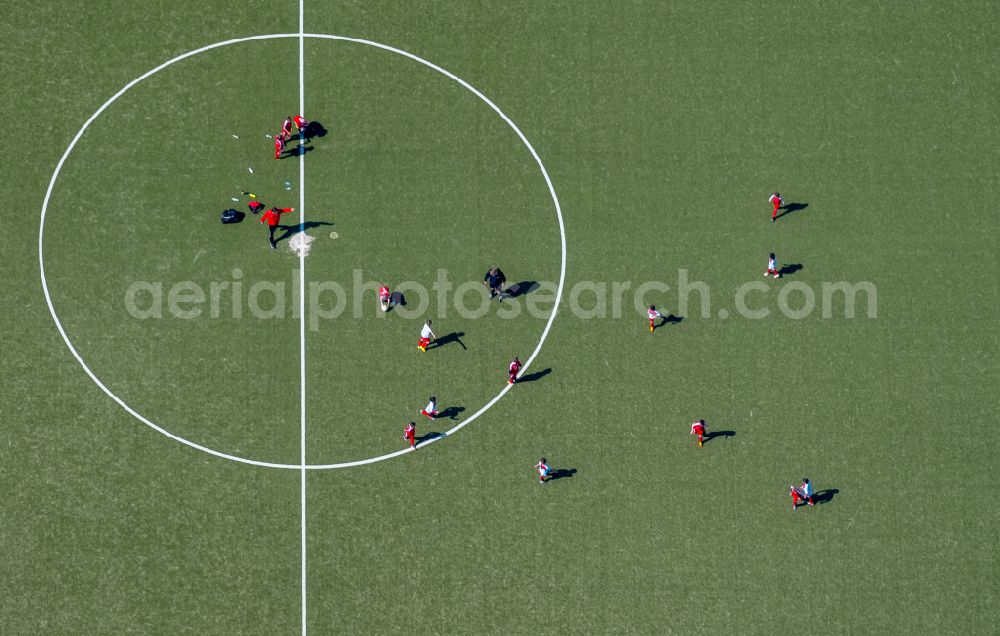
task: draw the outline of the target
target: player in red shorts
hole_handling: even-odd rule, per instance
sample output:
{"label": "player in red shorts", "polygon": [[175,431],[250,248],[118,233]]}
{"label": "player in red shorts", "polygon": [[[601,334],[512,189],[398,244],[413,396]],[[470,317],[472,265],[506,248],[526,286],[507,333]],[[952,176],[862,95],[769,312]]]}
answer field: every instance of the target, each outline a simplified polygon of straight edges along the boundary
{"label": "player in red shorts", "polygon": [[812,486],[808,478],[803,478],[803,481],[800,487],[800,490],[802,498],[805,499],[810,506],[814,505],[814,495]]}
{"label": "player in red shorts", "polygon": [[796,510],[800,500],[802,497],[801,493],[794,486],[790,486],[789,492],[792,499],[793,511]]}
{"label": "player in red shorts", "polygon": [[649,329],[650,333],[653,333],[655,328],[654,321],[658,318],[663,318],[662,314],[658,311],[656,309],[654,305],[650,305],[647,311],[647,315],[649,320]]}
{"label": "player in red shorts", "polygon": [[783,200],[778,192],[773,192],[769,198],[769,202],[773,205],[773,209],[771,221],[774,223],[776,219],[779,210],[783,204]]}
{"label": "player in red shorts", "polygon": [[550,469],[546,461],[546,458],[542,457],[535,467],[538,472],[539,476],[539,484],[543,485],[546,483],[546,479],[549,473]]}
{"label": "player in red shorts", "polygon": [[426,352],[427,347],[436,337],[431,328],[432,321],[428,320],[422,328],[417,348],[423,352]]}
{"label": "player in red shorts", "polygon": [[437,409],[436,398],[437,397],[431,396],[428,403],[424,409],[419,413],[433,420],[438,416],[439,412]]}
{"label": "player in red shorts", "polygon": [[276,160],[281,158],[282,153],[284,152],[285,146],[285,141],[280,134],[274,137],[275,153],[274,157]]}
{"label": "player in red shorts", "polygon": [[520,361],[518,357],[515,357],[513,361],[510,362],[508,369],[508,384],[513,384],[517,381],[517,376],[522,366]]}
{"label": "player in red shorts", "polygon": [[286,141],[291,138],[293,122],[291,116],[286,116],[286,117],[282,124],[280,135],[281,138]]}
{"label": "player in red shorts", "polygon": [[691,425],[691,429],[690,434],[697,435],[698,441],[698,446],[702,448],[703,444],[704,436],[706,435],[707,431],[704,420],[697,420]]}
{"label": "player in red shorts", "polygon": [[777,270],[776,257],[774,253],[770,253],[768,259],[768,264],[767,269],[764,275],[766,277],[770,275],[775,278],[779,278],[781,273]]}
{"label": "player in red shorts", "polygon": [[404,429],[404,440],[408,441],[411,449],[416,449],[415,432],[416,428],[414,422],[410,422]]}
{"label": "player in red shorts", "polygon": [[388,287],[384,285],[379,287],[379,299],[381,310],[386,313],[391,307],[391,293]]}

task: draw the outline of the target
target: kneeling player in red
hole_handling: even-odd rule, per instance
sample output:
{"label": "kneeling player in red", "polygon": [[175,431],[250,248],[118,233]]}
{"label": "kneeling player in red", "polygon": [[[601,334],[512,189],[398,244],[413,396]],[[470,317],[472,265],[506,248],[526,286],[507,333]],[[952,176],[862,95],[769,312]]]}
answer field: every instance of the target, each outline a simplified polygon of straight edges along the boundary
{"label": "kneeling player in red", "polygon": [[437,417],[439,413],[437,409],[436,401],[436,397],[431,396],[427,405],[424,409],[420,411],[421,414],[433,420]]}
{"label": "kneeling player in red", "polygon": [[698,444],[699,448],[703,446],[703,441],[707,431],[704,420],[697,420],[691,425],[691,429],[690,434],[697,435]]}
{"label": "kneeling player in red", "polygon": [[388,287],[382,284],[379,289],[379,299],[381,310],[386,313],[391,307],[391,295],[390,291]]}
{"label": "kneeling player in red", "polygon": [[281,158],[282,153],[284,152],[285,146],[285,141],[280,134],[274,137],[275,149],[275,155],[274,157],[276,160]]}
{"label": "kneeling player in red", "polygon": [[411,449],[416,449],[415,434],[415,423],[410,421],[404,430],[404,440],[408,441]]}
{"label": "kneeling player in red", "polygon": [[517,381],[517,376],[521,368],[521,363],[518,357],[515,357],[513,361],[510,362],[508,369],[508,384],[513,384]]}

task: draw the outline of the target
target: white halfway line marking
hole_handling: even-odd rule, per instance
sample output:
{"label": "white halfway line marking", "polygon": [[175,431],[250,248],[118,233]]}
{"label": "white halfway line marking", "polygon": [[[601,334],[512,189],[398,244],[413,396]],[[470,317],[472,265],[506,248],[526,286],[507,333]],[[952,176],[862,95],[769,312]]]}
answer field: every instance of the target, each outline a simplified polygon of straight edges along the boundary
{"label": "white halfway line marking", "polygon": [[[300,291],[300,342],[301,424],[300,437],[301,529],[300,544],[301,548],[301,631],[303,636],[307,635],[307,529],[306,486],[307,479],[306,462],[306,330],[305,293]],[[305,118],[304,89],[304,0],[299,0],[299,115]],[[304,236],[305,228],[305,152],[299,153],[299,207],[300,223],[299,234]],[[299,252],[299,262],[300,290],[305,290],[305,249]],[[300,145],[306,140],[300,134]]]}
{"label": "white halfway line marking", "polygon": [[[137,420],[172,440],[217,457],[245,464],[270,468],[297,470],[321,470],[361,466],[393,458],[413,451],[408,447],[379,456],[355,461],[325,464],[306,464],[300,454],[300,463],[283,463],[262,461],[222,452],[174,434],[145,417],[112,392],[91,370],[71,342],[54,308],[45,273],[43,244],[46,215],[56,181],[67,159],[90,125],[118,99],[137,84],[173,64],[206,51],[244,42],[297,38],[302,42],[307,38],[323,39],[356,43],[374,47],[406,57],[442,74],[470,91],[499,115],[519,137],[535,161],[545,181],[554,205],[560,234],[560,274],[554,306],[535,349],[524,363],[521,374],[525,373],[539,353],[557,315],[564,289],[567,256],[565,228],[560,204],[550,177],[536,151],[516,124],[488,98],[468,83],[450,72],[409,52],[372,41],[335,35],[303,33],[268,34],[232,39],[208,45],[182,54],[146,72],[128,83],[110,98],[89,117],[74,137],[59,161],[49,183],[43,202],[39,229],[38,248],[41,283],[48,308],[59,332],[71,353],[94,383],[109,397]],[[502,390],[479,410],[444,433],[442,437],[426,440],[417,446],[425,446],[455,433],[474,421],[491,407],[514,386],[505,384]]]}

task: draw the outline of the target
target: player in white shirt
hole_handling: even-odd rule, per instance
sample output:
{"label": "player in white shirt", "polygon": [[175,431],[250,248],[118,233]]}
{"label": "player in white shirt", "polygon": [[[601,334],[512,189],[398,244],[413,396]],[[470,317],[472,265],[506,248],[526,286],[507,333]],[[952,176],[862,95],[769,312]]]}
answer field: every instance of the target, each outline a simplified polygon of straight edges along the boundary
{"label": "player in white shirt", "polygon": [[426,351],[427,347],[436,337],[431,328],[432,321],[428,320],[422,327],[418,344],[418,349],[424,352]]}
{"label": "player in white shirt", "polygon": [[779,278],[780,274],[777,269],[777,264],[776,257],[774,253],[770,253],[768,259],[768,263],[767,270],[764,275],[766,277],[770,275],[775,278]]}
{"label": "player in white shirt", "polygon": [[437,409],[436,398],[437,397],[431,396],[427,405],[424,409],[420,411],[421,414],[433,420],[437,417],[439,413]]}
{"label": "player in white shirt", "polygon": [[550,470],[544,457],[535,465],[539,475],[539,484],[546,484],[546,479]]}
{"label": "player in white shirt", "polygon": [[654,305],[650,305],[647,310],[647,314],[649,321],[649,329],[650,333],[653,333],[655,328],[654,321],[658,318],[663,318],[662,314],[657,310]]}

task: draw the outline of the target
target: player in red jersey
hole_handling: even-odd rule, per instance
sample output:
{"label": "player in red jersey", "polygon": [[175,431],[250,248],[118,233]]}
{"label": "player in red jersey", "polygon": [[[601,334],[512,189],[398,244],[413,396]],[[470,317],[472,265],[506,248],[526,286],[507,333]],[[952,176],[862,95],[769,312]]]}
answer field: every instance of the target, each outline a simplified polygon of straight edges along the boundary
{"label": "player in red jersey", "polygon": [[538,471],[539,477],[539,484],[545,485],[546,479],[549,473],[550,468],[547,464],[546,458],[542,457],[539,462],[535,465],[535,469]]}
{"label": "player in red jersey", "polygon": [[662,314],[658,311],[656,309],[654,305],[650,305],[647,311],[649,322],[649,329],[650,333],[653,333],[655,329],[654,322],[657,318],[663,318]]}
{"label": "player in red jersey", "polygon": [[776,220],[779,210],[784,203],[782,198],[778,192],[773,192],[769,198],[769,202],[773,205],[772,219],[771,217],[772,224]]}
{"label": "player in red jersey", "polygon": [[285,141],[281,134],[274,137],[275,151],[275,160],[280,159],[285,148]]}
{"label": "player in red jersey", "polygon": [[508,369],[508,384],[513,384],[517,381],[517,376],[522,366],[521,362],[518,357],[515,357],[513,361],[510,362]]}
{"label": "player in red jersey", "polygon": [[690,434],[697,435],[698,441],[698,446],[702,448],[704,437],[707,433],[706,426],[704,420],[697,420],[691,425],[691,429]]}
{"label": "player in red jersey", "polygon": [[379,295],[379,299],[381,310],[386,313],[391,307],[391,293],[388,287],[384,285],[380,286],[378,291]]}
{"label": "player in red jersey", "polygon": [[428,403],[424,409],[419,413],[433,420],[439,415],[439,411],[437,409],[436,397],[431,396]]}
{"label": "player in red jersey", "polygon": [[404,430],[403,439],[409,442],[410,448],[416,450],[415,430],[416,431],[415,423],[411,421],[407,425]]}
{"label": "player in red jersey", "polygon": [[275,232],[279,226],[280,216],[285,213],[294,212],[294,208],[273,208],[273,207],[261,215],[260,222],[267,224],[269,231],[269,242],[272,249],[276,249]]}
{"label": "player in red jersey", "polygon": [[305,131],[309,124],[309,123],[305,118],[300,115],[297,115],[292,118],[293,123],[300,133],[300,137],[304,140],[305,135]]}
{"label": "player in red jersey", "polygon": [[798,489],[797,490],[794,486],[790,486],[789,493],[792,499],[793,511],[796,510],[800,500],[802,496]]}
{"label": "player in red jersey", "polygon": [[777,268],[776,257],[774,253],[770,253],[768,259],[768,264],[767,269],[764,275],[766,277],[770,275],[775,278],[779,278],[780,274]]}
{"label": "player in red jersey", "polygon": [[282,124],[280,135],[282,139],[286,141],[290,139],[292,131],[293,121],[290,115],[285,118]]}

